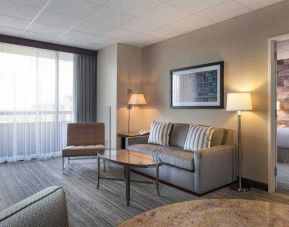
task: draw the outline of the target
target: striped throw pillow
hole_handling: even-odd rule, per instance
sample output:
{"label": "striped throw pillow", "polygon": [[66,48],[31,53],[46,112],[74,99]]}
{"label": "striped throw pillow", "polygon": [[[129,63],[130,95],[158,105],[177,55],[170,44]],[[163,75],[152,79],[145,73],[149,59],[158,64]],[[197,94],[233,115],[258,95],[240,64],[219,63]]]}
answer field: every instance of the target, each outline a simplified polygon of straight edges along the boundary
{"label": "striped throw pillow", "polygon": [[187,150],[194,151],[206,148],[209,148],[210,146],[212,135],[214,131],[214,128],[212,127],[207,126],[195,125],[191,124],[189,129],[184,146],[184,149]]}
{"label": "striped throw pillow", "polygon": [[153,121],[151,125],[150,133],[148,141],[148,143],[161,145],[166,146],[170,145],[169,144],[169,136],[171,131],[172,125],[172,123],[160,122]]}

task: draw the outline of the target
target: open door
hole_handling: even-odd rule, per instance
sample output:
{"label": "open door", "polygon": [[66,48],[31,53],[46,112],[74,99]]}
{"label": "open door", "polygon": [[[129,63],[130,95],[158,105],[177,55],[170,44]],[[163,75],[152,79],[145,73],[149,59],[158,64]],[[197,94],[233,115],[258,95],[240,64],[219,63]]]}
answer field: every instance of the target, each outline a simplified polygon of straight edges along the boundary
{"label": "open door", "polygon": [[276,89],[277,57],[277,39],[273,38],[269,40],[268,47],[269,56],[268,79],[269,89],[268,94],[271,99],[269,99],[268,108],[268,145],[269,150],[268,155],[268,192],[275,192],[276,188],[277,164],[277,156],[276,133],[276,119],[277,115],[276,108]]}
{"label": "open door", "polygon": [[276,190],[277,192],[289,194],[289,40],[283,40],[281,41],[277,41],[277,56],[276,67],[277,71],[276,76],[276,129],[277,159],[277,163]]}
{"label": "open door", "polygon": [[269,89],[268,93],[270,98],[269,99],[268,107],[269,111],[268,120],[268,145],[269,149],[268,158],[268,191],[272,193],[276,191],[289,194],[289,35],[284,35],[282,36],[276,37],[269,39],[268,48],[269,63],[268,74]]}

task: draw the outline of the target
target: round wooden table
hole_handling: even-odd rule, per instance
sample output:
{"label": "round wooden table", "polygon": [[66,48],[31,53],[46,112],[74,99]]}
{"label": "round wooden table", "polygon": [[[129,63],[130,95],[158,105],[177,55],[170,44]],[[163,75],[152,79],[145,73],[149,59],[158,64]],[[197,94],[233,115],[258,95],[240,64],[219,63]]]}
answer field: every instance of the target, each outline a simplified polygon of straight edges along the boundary
{"label": "round wooden table", "polygon": [[250,226],[255,227],[259,226],[263,227],[268,226],[281,226],[279,227],[289,226],[289,205],[262,201],[229,199],[205,199],[203,200],[196,200],[172,204],[173,205],[168,205],[145,212],[130,219],[119,225],[119,227],[128,227],[155,226],[159,227],[176,226],[180,227],[189,226],[204,226],[208,227],[235,226],[241,227],[246,226]]}

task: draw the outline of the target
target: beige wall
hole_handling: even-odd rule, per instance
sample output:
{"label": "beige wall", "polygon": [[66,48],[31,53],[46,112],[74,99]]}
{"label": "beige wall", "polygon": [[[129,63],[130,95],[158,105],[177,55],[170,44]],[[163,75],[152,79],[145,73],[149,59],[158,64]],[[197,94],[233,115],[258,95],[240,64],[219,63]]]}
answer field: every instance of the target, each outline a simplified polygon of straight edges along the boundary
{"label": "beige wall", "polygon": [[[118,44],[118,49],[117,60],[118,64],[117,91],[117,131],[127,131],[128,127],[128,114],[127,105],[129,98],[127,90],[129,87],[134,92],[142,92],[141,83],[141,75],[142,53],[141,48],[131,46],[123,44]],[[133,132],[139,131],[140,129],[144,127],[144,122],[139,120],[143,118],[143,111],[138,107],[133,107],[131,110],[131,118],[130,131]]]}
{"label": "beige wall", "polygon": [[289,33],[289,0],[275,5],[202,29],[189,33],[143,48],[142,61],[143,89],[148,101],[150,105],[144,108],[146,116],[146,124],[147,128],[153,119],[177,122],[189,122],[212,125],[229,128],[236,130],[237,123],[235,114],[221,110],[196,110],[190,109],[182,110],[170,109],[169,105],[170,101],[170,81],[169,70],[189,66],[225,60],[225,94],[230,91],[249,91],[253,93],[253,101],[254,111],[252,112],[243,114],[243,149],[244,153],[243,162],[243,175],[248,178],[267,183],[268,167],[268,142],[267,138],[268,128],[267,124],[268,112],[268,81],[267,77],[268,63],[268,38],[274,36],[282,34]]}
{"label": "beige wall", "polygon": [[106,143],[108,143],[107,139],[109,138],[109,119],[108,115],[109,113],[108,107],[111,107],[111,147],[116,149],[116,133],[117,129],[116,124],[116,118],[117,112],[116,108],[117,102],[116,96],[117,98],[117,44],[109,47],[102,49],[98,51],[97,70],[97,118],[99,122],[104,122],[106,126],[105,131],[106,129]]}
{"label": "beige wall", "polygon": [[[116,136],[117,132],[122,131],[127,131],[128,114],[127,105],[129,97],[127,93],[127,89],[130,88],[135,92],[141,91],[141,48],[134,47],[122,44],[117,44],[98,51],[98,73],[97,94],[98,116],[98,120],[106,123],[108,122],[108,110],[107,106],[111,106],[111,147],[114,148],[119,147],[119,142]],[[131,111],[131,126],[130,128],[132,132],[137,131],[142,128],[145,122],[138,119],[144,114],[139,107],[134,107]],[[106,131],[108,137],[109,127],[107,123]]]}

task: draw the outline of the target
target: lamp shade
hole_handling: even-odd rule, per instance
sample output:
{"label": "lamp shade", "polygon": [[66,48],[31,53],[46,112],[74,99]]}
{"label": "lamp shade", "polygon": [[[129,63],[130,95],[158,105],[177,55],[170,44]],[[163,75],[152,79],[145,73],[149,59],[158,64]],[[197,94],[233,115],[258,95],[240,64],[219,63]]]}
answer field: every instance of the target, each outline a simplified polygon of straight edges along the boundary
{"label": "lamp shade", "polygon": [[129,100],[128,104],[131,105],[144,105],[148,103],[146,101],[144,95],[139,93],[140,94],[132,94]]}
{"label": "lamp shade", "polygon": [[251,93],[228,93],[227,96],[227,105],[226,110],[229,111],[247,111],[252,110],[252,102]]}

